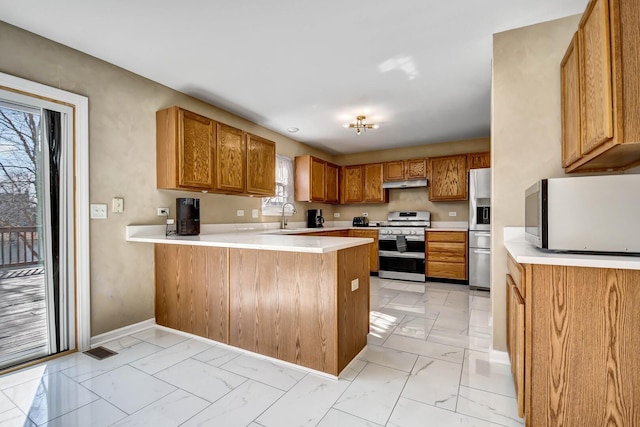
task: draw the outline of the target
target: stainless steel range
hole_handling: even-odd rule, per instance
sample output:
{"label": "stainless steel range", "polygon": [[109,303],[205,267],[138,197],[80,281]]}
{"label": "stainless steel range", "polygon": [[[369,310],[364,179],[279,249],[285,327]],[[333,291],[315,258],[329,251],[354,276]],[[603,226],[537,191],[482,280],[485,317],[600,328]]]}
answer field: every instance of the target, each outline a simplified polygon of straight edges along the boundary
{"label": "stainless steel range", "polygon": [[379,229],[379,277],[384,278],[425,282],[425,228],[430,227],[430,211],[410,211],[408,212],[389,212],[387,220],[387,224]]}

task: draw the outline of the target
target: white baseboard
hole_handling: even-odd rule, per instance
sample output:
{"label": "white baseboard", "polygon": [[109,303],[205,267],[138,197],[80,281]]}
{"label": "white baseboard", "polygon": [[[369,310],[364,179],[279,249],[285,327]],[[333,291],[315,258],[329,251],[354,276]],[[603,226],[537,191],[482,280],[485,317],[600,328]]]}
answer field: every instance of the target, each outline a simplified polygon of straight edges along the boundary
{"label": "white baseboard", "polygon": [[510,365],[510,360],[507,352],[503,351],[498,351],[491,348],[489,354],[491,363],[496,363],[501,364]]}
{"label": "white baseboard", "polygon": [[156,325],[155,318],[153,318],[134,324],[130,325],[108,332],[92,337],[90,341],[91,349],[97,346],[113,340],[118,339],[124,336],[136,333],[154,326]]}

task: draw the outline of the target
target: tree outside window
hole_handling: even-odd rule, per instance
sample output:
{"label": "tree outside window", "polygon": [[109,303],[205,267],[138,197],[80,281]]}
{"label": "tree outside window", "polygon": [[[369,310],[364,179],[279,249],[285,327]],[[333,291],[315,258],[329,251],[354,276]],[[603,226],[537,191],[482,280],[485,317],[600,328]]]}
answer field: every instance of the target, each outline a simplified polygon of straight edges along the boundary
{"label": "tree outside window", "polygon": [[[287,157],[276,155],[276,177],[275,194],[274,196],[262,198],[262,216],[278,216],[282,215],[282,208],[285,203],[294,201],[294,193],[293,160]],[[293,213],[291,206],[287,206],[284,214],[292,215]]]}

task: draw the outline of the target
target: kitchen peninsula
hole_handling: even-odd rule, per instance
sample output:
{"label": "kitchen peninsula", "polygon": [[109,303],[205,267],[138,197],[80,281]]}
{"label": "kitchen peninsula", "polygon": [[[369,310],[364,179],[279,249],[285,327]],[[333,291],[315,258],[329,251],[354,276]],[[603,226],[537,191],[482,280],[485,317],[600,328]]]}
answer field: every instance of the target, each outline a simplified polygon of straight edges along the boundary
{"label": "kitchen peninsula", "polygon": [[164,226],[127,226],[127,242],[155,243],[155,314],[157,324],[197,335],[250,351],[337,376],[365,346],[369,327],[369,245],[374,239],[288,235],[255,231],[204,233],[198,236],[165,236]]}

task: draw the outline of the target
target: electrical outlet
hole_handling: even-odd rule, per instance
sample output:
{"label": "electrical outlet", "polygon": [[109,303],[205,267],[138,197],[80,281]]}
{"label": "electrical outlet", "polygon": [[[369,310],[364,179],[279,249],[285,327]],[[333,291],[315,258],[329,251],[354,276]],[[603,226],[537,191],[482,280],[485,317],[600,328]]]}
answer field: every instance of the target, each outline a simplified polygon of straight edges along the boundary
{"label": "electrical outlet", "polygon": [[160,207],[162,208],[157,208],[157,216],[163,216],[168,217],[170,212],[169,208],[167,207]]}
{"label": "electrical outlet", "polygon": [[334,214],[333,212],[333,216],[334,218],[338,218],[340,217],[340,213],[339,212],[335,212]]}
{"label": "electrical outlet", "polygon": [[254,219],[259,217],[259,213],[258,209],[252,209],[252,218],[254,218]]}
{"label": "electrical outlet", "polygon": [[112,199],[112,212],[115,213],[123,213],[124,211],[124,199],[122,198],[117,197]]}
{"label": "electrical outlet", "polygon": [[240,217],[244,217],[244,210],[237,210],[237,216]]}
{"label": "electrical outlet", "polygon": [[366,212],[365,212],[361,215],[364,217],[368,217],[368,213]]}
{"label": "electrical outlet", "polygon": [[354,291],[358,289],[359,287],[359,280],[358,278],[351,280],[351,290]]}
{"label": "electrical outlet", "polygon": [[91,219],[107,219],[107,204],[91,204],[90,207],[90,215]]}
{"label": "electrical outlet", "polygon": [[455,212],[449,212],[449,217],[455,217],[457,216],[457,212],[453,211]]}

